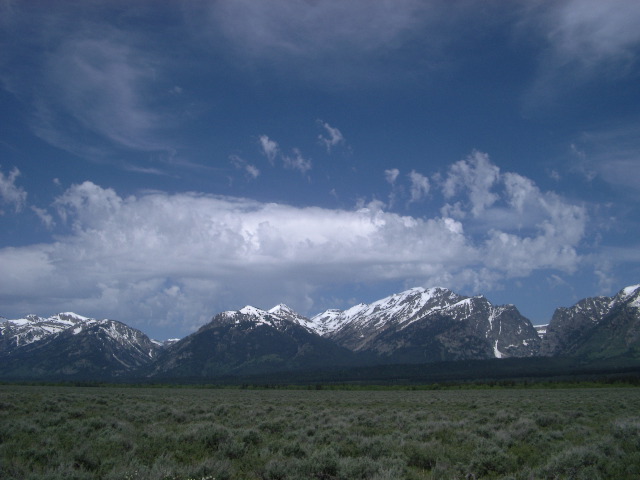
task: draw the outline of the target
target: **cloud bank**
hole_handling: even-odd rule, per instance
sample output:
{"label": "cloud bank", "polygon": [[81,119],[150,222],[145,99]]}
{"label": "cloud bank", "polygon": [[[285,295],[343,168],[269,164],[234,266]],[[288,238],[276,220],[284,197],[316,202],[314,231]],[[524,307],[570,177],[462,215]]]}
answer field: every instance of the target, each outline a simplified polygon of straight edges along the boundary
{"label": "cloud bank", "polygon": [[[94,312],[131,322],[134,326],[177,324],[183,332],[193,329],[222,308],[239,308],[243,302],[264,302],[264,307],[287,298],[299,308],[316,313],[309,295],[323,288],[365,282],[405,281],[410,284],[443,284],[454,287],[485,288],[541,268],[572,272],[581,261],[577,250],[588,218],[583,207],[572,204],[552,193],[540,191],[531,180],[514,173],[501,173],[485,154],[477,152],[452,166],[439,188],[450,202],[442,207],[443,215],[423,219],[383,210],[379,201],[350,211],[266,203],[240,198],[190,193],[147,192],[128,197],[88,181],[71,187],[56,199],[50,209],[57,217],[56,242],[0,250],[3,275],[0,280],[1,300],[6,307],[19,310],[26,305],[45,311],[55,308]],[[426,177],[411,178],[412,183],[422,185],[414,195],[427,193]]]}

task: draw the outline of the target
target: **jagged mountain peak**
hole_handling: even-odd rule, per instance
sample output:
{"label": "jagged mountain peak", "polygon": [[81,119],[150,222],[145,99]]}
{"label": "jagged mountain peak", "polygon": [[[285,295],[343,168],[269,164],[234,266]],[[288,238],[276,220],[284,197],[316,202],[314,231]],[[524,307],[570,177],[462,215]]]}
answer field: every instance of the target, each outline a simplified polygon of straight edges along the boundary
{"label": "jagged mountain peak", "polygon": [[[232,324],[251,323],[255,326],[262,325],[267,325],[280,330],[286,329],[288,325],[295,324],[300,326],[310,332],[317,333],[313,327],[314,326],[310,319],[296,312],[285,304],[281,303],[267,311],[259,308],[248,305],[237,311],[226,311],[215,316],[212,320],[212,324],[223,323]],[[201,328],[209,328],[206,325]]]}
{"label": "jagged mountain peak", "polygon": [[[614,336],[610,321],[605,321],[621,309],[631,307],[630,317],[639,316],[640,302],[640,284],[625,287],[612,297],[602,296],[590,297],[582,299],[570,307],[560,307],[556,309],[548,326],[547,333],[541,349],[541,355],[551,355],[570,354],[581,351],[582,346],[586,341],[587,336],[599,335],[603,341]],[[634,333],[617,333],[622,338],[625,334],[628,337],[625,342],[634,337]],[[593,339],[588,341],[594,343]]]}
{"label": "jagged mountain peak", "polygon": [[202,327],[201,330],[209,329],[221,324],[230,325],[236,325],[243,329],[253,329],[259,326],[269,326],[279,330],[285,329],[287,325],[295,322],[283,315],[264,310],[250,305],[247,305],[239,310],[233,311],[226,311],[214,316],[210,323]]}

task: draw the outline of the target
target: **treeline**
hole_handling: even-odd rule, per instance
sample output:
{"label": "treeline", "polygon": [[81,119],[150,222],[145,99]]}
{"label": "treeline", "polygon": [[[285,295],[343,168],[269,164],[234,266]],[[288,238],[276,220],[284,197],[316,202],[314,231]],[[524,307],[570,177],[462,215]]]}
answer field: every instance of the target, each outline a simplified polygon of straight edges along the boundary
{"label": "treeline", "polygon": [[151,379],[129,378],[102,380],[80,379],[73,380],[55,379],[47,382],[39,381],[13,381],[4,383],[32,385],[58,385],[92,387],[111,386],[179,387],[184,386],[200,388],[245,388],[348,389],[428,389],[457,388],[513,388],[627,385],[640,386],[640,365],[628,362],[624,359],[587,362],[583,360],[568,358],[513,358],[506,359],[461,361],[423,364],[404,364],[310,370],[280,372],[258,375],[176,378],[157,378]]}

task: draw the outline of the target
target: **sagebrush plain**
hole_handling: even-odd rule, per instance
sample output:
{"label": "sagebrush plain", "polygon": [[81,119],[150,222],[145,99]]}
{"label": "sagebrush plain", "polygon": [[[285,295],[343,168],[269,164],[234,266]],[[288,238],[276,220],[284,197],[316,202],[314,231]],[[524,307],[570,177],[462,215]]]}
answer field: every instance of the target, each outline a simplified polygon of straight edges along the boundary
{"label": "sagebrush plain", "polygon": [[2,385],[0,389],[0,479],[199,479],[380,479],[611,479],[640,478],[640,388],[582,388],[398,390],[259,389],[80,387]]}

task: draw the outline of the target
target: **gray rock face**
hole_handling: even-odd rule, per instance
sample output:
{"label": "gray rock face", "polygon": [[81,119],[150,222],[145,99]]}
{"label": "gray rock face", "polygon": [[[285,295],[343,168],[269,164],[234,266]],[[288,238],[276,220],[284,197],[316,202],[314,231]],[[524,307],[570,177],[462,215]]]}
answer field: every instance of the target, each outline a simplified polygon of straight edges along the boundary
{"label": "gray rock face", "polygon": [[570,308],[560,307],[556,309],[546,331],[545,339],[542,343],[540,350],[540,354],[544,356],[550,356],[559,355],[568,350],[582,332],[594,325],[608,313],[612,299],[611,297],[598,296],[600,297],[587,298],[580,301]]}
{"label": "gray rock face", "polygon": [[550,356],[561,356],[590,355],[611,356],[623,353],[638,343],[637,333],[640,323],[640,284],[623,288],[616,296],[610,297],[602,296],[582,299],[570,308],[560,307],[555,311],[551,321],[547,327],[547,331],[540,350],[541,355]]}

